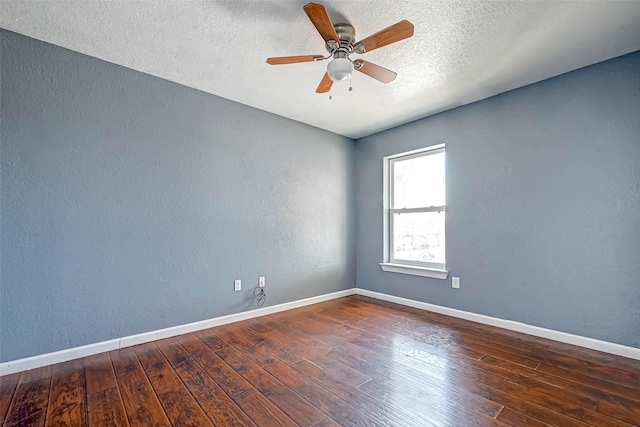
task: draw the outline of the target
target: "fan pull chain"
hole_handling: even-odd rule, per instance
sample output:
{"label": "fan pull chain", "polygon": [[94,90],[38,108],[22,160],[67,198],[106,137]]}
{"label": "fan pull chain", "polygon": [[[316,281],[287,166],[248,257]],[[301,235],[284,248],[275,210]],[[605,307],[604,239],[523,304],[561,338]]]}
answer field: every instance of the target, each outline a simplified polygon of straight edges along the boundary
{"label": "fan pull chain", "polygon": [[349,91],[352,91],[353,87],[352,89],[351,80],[351,75],[349,78]]}
{"label": "fan pull chain", "polygon": [[332,96],[331,87],[329,92],[330,92],[329,100],[333,99],[332,98]]}

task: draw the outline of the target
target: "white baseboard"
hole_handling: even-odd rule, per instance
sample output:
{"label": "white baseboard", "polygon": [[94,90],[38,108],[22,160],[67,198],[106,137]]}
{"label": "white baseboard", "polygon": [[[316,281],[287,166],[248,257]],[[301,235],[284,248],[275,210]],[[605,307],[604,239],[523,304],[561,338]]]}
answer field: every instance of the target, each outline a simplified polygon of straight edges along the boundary
{"label": "white baseboard", "polygon": [[37,368],[67,361],[117,349],[136,345],[214,327],[288,310],[329,300],[356,294],[356,288],[346,290],[290,302],[277,305],[219,317],[196,322],[124,337],[54,352],[6,362],[0,364],[0,375],[5,375]]}
{"label": "white baseboard", "polygon": [[249,319],[343,297],[357,294],[394,303],[506,329],[621,356],[633,359],[640,360],[640,348],[631,347],[516,322],[404,298],[358,288],[341,291],[254,310],[219,317],[182,325],[101,342],[12,361],[0,363],[0,375],[4,375],[24,371],[117,349],[136,345],[235,322]]}
{"label": "white baseboard", "polygon": [[508,320],[483,315],[465,311],[432,304],[362,289],[356,287],[356,293],[360,295],[437,313],[518,332],[591,349],[625,357],[633,359],[640,360],[640,348],[626,346],[618,344],[553,330]]}

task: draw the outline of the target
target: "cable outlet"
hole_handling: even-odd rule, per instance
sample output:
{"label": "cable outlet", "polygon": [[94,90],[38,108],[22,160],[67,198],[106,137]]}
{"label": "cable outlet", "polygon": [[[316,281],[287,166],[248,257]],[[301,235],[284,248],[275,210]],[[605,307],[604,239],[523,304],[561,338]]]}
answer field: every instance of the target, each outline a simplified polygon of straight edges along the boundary
{"label": "cable outlet", "polygon": [[461,288],[460,287],[460,278],[458,277],[452,277],[452,288],[457,289]]}
{"label": "cable outlet", "polygon": [[236,291],[240,291],[241,289],[241,280],[234,280],[234,290]]}
{"label": "cable outlet", "polygon": [[264,288],[266,283],[265,277],[264,276],[260,276],[262,277],[259,277],[259,286],[260,288]]}

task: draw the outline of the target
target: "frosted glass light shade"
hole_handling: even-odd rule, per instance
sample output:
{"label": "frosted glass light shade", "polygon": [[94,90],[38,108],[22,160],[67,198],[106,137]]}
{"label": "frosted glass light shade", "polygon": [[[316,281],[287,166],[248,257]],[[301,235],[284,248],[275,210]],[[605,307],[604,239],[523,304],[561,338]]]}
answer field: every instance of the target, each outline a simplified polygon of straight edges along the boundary
{"label": "frosted glass light shade", "polygon": [[328,75],[331,80],[335,82],[344,81],[348,79],[351,75],[354,68],[352,63],[349,59],[345,58],[336,58],[331,61],[328,65],[327,69]]}

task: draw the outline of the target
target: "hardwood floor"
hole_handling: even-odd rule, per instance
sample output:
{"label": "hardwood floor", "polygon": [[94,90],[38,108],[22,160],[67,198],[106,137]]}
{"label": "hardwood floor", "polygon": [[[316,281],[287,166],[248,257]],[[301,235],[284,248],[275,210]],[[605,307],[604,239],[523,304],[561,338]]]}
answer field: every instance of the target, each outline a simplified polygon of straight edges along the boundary
{"label": "hardwood floor", "polygon": [[0,378],[0,422],[4,427],[70,425],[85,426],[374,426],[590,426],[607,427],[640,425],[640,362],[440,315],[354,296],[81,359]]}

